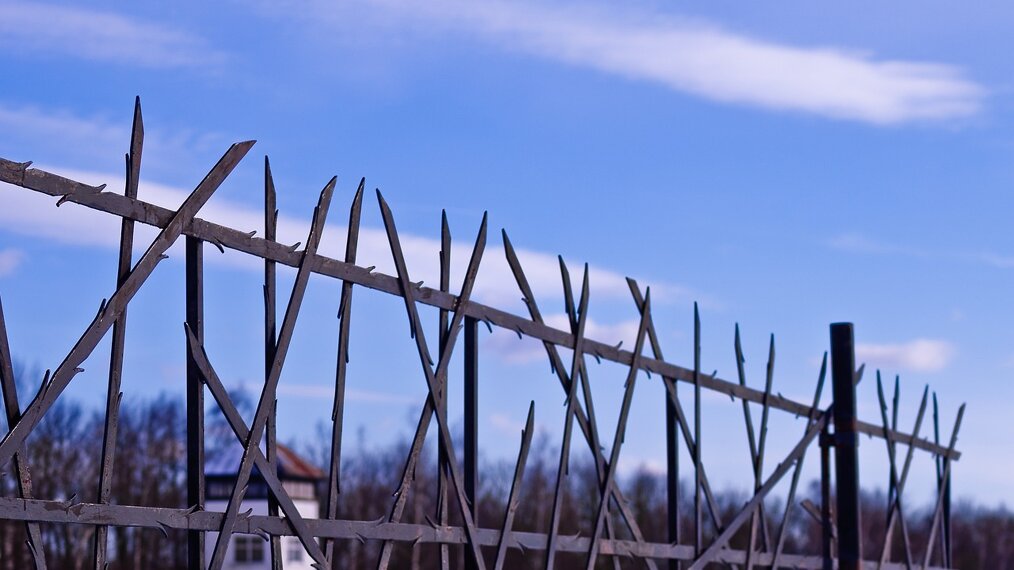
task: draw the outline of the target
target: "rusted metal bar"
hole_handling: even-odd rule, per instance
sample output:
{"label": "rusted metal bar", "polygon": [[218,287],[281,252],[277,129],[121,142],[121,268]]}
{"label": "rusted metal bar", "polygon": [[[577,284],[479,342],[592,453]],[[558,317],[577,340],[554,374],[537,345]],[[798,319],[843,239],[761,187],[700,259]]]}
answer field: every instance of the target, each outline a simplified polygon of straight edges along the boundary
{"label": "rusted metal bar", "polygon": [[[119,422],[119,406],[122,396],[121,387],[126,321],[125,309],[113,326],[107,387],[106,410],[102,446],[102,460],[99,477],[99,489],[97,502],[101,504],[108,503],[111,492],[113,469],[115,463],[116,441]],[[124,195],[136,199],[143,145],[143,124],[139,98],[136,97],[129,151],[126,157],[126,179]],[[121,224],[117,279],[117,286],[122,285],[131,271],[134,221],[123,217]],[[108,526],[98,526],[95,533],[93,562],[95,570],[105,570],[107,556]]]}
{"label": "rusted metal bar", "polygon": [[[462,456],[464,475],[464,491],[474,524],[478,526],[478,366],[478,321],[466,316],[464,324],[464,380],[463,397],[464,443]],[[465,570],[476,570],[479,566],[475,558],[465,557]],[[445,442],[445,454],[448,443]],[[446,418],[446,408],[443,412]]]}
{"label": "rusted metal bar", "polygon": [[[304,265],[298,270],[280,330],[270,373],[262,389],[233,489],[226,510],[227,515],[217,538],[210,562],[210,570],[216,570],[222,568],[232,532],[254,464],[253,455],[257,451],[264,433],[268,416],[275,405],[276,390],[311,273],[308,265]],[[332,178],[323,189],[314,212],[304,252],[312,254],[319,245],[337,178]],[[311,555],[319,565],[326,566],[326,560],[319,548],[313,548]]]}
{"label": "rusted metal bar", "polygon": [[[681,532],[679,462],[679,427],[675,407],[669,398],[665,398],[666,446],[666,486],[667,508],[666,512],[667,536],[670,543],[681,544]],[[671,560],[668,566],[669,570],[681,570],[681,563],[677,560]],[[677,387],[666,378],[662,381],[675,392]]]}
{"label": "rusted metal bar", "polygon": [[[37,191],[88,207],[158,227],[164,227],[174,213],[170,210],[138,200],[132,200],[117,194],[98,191],[93,187],[41,170],[27,167],[31,163],[19,163],[0,158],[0,181]],[[287,246],[197,218],[185,229],[185,233],[230,249],[272,260],[296,268],[302,260],[301,254]],[[469,303],[466,315],[499,327],[567,348],[573,348],[573,334],[478,303]],[[400,287],[397,278],[317,254],[310,258],[315,273],[353,282],[364,287],[400,296]],[[703,388],[760,404],[763,400],[763,392],[713,376],[702,376],[700,381]],[[640,362],[643,370],[684,382],[693,383],[693,370],[645,356]],[[630,352],[602,342],[586,339],[586,353],[629,367],[632,357]],[[413,296],[422,304],[453,310],[458,298],[435,289],[412,284]],[[770,398],[770,407],[801,416],[808,415],[810,411],[807,405],[776,394]],[[883,427],[859,420],[856,425],[857,432],[876,437],[883,437]],[[919,449],[940,454],[947,453],[947,449],[924,439],[915,439],[914,444]],[[908,445],[914,440],[910,434],[893,434],[896,442]],[[961,454],[954,450],[950,458],[959,459]]]}
{"label": "rusted metal bar", "polygon": [[[680,540],[679,491],[679,426],[676,419],[676,410],[671,401],[666,397],[665,402],[665,515],[667,538],[674,545],[678,545]],[[678,560],[671,560],[669,564],[669,570],[682,570]],[[663,379],[663,382],[672,383]],[[671,388],[675,390],[674,383]]]}
{"label": "rusted metal bar", "polygon": [[[187,446],[187,500],[189,505],[201,509],[205,507],[205,478],[204,474],[205,458],[205,421],[204,417],[205,409],[204,388],[199,369],[188,350],[187,361],[186,396]],[[188,236],[185,240],[186,258],[186,323],[199,342],[204,343],[204,294],[203,243],[199,239]],[[203,570],[205,566],[205,537],[203,533],[191,532],[187,534],[187,546],[188,564],[190,568]]]}
{"label": "rusted metal bar", "polygon": [[[597,449],[602,449],[587,366],[586,357],[582,350],[580,357],[581,362],[576,378],[580,385],[588,420],[592,440],[591,444]],[[573,288],[568,270],[561,255],[559,259],[564,290],[565,308],[572,333],[576,333],[579,324],[577,310],[574,301]],[[605,479],[605,458],[600,454],[594,454],[596,473],[600,486]],[[614,538],[613,518],[606,516],[606,538]],[[621,570],[620,561],[616,556],[611,558],[614,570]],[[578,402],[574,410],[580,410],[580,402]]]}
{"label": "rusted metal bar", "polygon": [[831,468],[830,449],[833,445],[829,429],[831,424],[826,424],[820,436],[821,464],[821,477],[820,481],[821,499],[820,513],[822,554],[823,562],[822,566],[823,570],[833,570],[835,562],[834,543],[836,535],[831,500]]}
{"label": "rusted metal bar", "polygon": [[[43,387],[0,443],[0,466],[6,465],[22,446],[28,436],[63,391],[80,370],[79,366],[91,353],[122,312],[144,282],[163,258],[165,253],[192,221],[193,217],[247,152],[254,143],[249,141],[232,145],[222,158],[167,222],[165,226],[135,266],[126,280],[116,290],[107,302],[103,302],[97,315],[65,358],[53,373],[48,384]],[[101,193],[101,188],[79,186],[64,190],[71,193],[68,199],[76,194],[113,195],[108,193]],[[30,169],[22,173],[27,178],[36,178]]]}
{"label": "rusted metal bar", "polygon": [[[676,417],[676,422],[682,433],[689,455],[693,458],[696,452],[696,441],[690,430],[689,423],[677,395],[675,380],[663,376],[663,383],[666,389],[668,398]],[[703,493],[715,531],[719,534],[723,529],[723,525],[720,511],[710,487],[706,471],[703,465],[700,465]],[[651,344],[653,353],[657,359],[663,360],[661,348],[653,323],[649,321],[648,332],[648,338]],[[635,280],[628,278],[627,282],[637,308],[641,310],[644,301],[638,284]]]}
{"label": "rusted metal bar", "polygon": [[[895,375],[894,391],[892,401],[891,423],[888,429],[895,431],[897,430],[900,399],[900,375]],[[894,480],[889,477],[888,494],[888,511],[885,519],[890,517],[890,513],[893,508],[896,489]],[[892,453],[897,453],[895,445],[892,440],[890,444],[892,448]]]}
{"label": "rusted metal bar", "polygon": [[[378,189],[377,196],[402,290],[412,334],[415,339],[417,349],[429,391],[427,402],[436,417],[439,436],[443,439],[448,457],[448,465],[451,478],[457,497],[469,542],[472,557],[479,570],[484,570],[485,566],[480,547],[476,540],[476,529],[464,490],[463,476],[457,463],[446,415],[437,405],[439,394],[439,390],[425,338],[425,333],[419,322],[414,295],[392,213]],[[469,266],[477,270],[485,245],[487,218],[485,214]],[[474,272],[466,275],[466,282],[461,296],[465,298],[465,288],[470,295],[475,276]],[[455,330],[460,322],[457,310],[448,341],[451,342],[455,335]],[[458,304],[465,304],[464,300]]]}
{"label": "rusted metal bar", "polygon": [[[946,487],[950,476],[952,465],[952,460],[945,458],[943,464],[941,475],[942,489],[944,492],[939,493],[933,513],[932,520],[923,562],[922,569],[929,567],[942,512],[946,502],[949,498]],[[952,433],[950,443],[947,449],[953,449],[955,448],[965,409],[965,404],[962,404],[959,408]],[[942,554],[942,559],[947,557],[946,550]]]}
{"label": "rusted metal bar", "polygon": [[[795,466],[788,494],[786,500],[786,504],[775,545],[772,567],[777,569],[782,557],[790,515],[795,504],[795,498],[805,458],[805,450],[800,456]],[[828,355],[825,351],[823,358],[813,401],[811,408],[817,410],[819,406],[826,375]],[[812,413],[807,418],[807,430],[816,418],[816,414]],[[818,521],[822,520],[817,516]]]}
{"label": "rusted metal bar", "polygon": [[533,400],[530,404],[525,427],[522,434],[522,441],[506,506],[504,519],[501,529],[501,533],[494,565],[494,570],[502,570],[506,557],[507,551],[511,545],[511,537],[513,522],[519,504],[522,481],[534,431],[534,420],[535,404]]}
{"label": "rusted metal bar", "polygon": [[[258,447],[254,447],[250,453],[253,462],[257,467],[269,490],[276,497],[289,529],[285,532],[277,532],[266,530],[264,534],[295,535],[314,559],[320,561],[324,556],[303,518],[278,478],[277,472],[271,470],[265,456]],[[250,431],[211,364],[203,346],[189,326],[184,325],[188,343],[188,352],[199,369],[202,379],[222,411],[226,420],[237,439],[244,444],[250,440]],[[249,518],[248,514],[244,514],[234,520],[234,529],[243,533],[244,524]],[[219,525],[210,530],[219,532],[229,516],[227,511],[219,521]],[[191,508],[188,512],[201,512]]]}
{"label": "rusted metal bar", "polygon": [[[186,509],[81,503],[69,504],[64,501],[0,497],[0,519],[64,524],[105,525],[111,517],[122,522],[121,526],[167,530],[193,530],[214,532],[220,527],[224,514]],[[312,536],[345,540],[393,540],[405,542],[467,544],[468,539],[463,529],[455,527],[434,527],[428,524],[390,523],[378,524],[374,521],[330,521],[321,519],[306,521]],[[688,560],[693,558],[692,546],[600,539],[602,554]],[[286,518],[252,515],[237,524],[236,533],[255,535],[276,534],[283,536],[297,536]],[[546,545],[546,534],[512,531],[511,536],[512,543],[526,550],[543,550]],[[819,556],[785,555],[783,567],[817,569],[822,566]],[[589,537],[569,536],[561,537],[560,550],[575,553],[588,552]],[[480,529],[476,537],[482,546],[494,547],[500,543],[501,531],[497,529]],[[745,551],[722,550],[718,558],[721,563],[745,563]],[[758,565],[770,565],[771,555],[760,555]],[[886,570],[904,570],[904,564],[890,564]],[[930,567],[926,570],[948,570],[940,567]]]}
{"label": "rusted metal bar", "polygon": [[856,436],[856,407],[854,371],[855,365],[853,328],[851,323],[837,323],[831,325],[832,380],[834,399],[835,456],[838,547],[838,561],[840,570],[856,570],[862,565],[862,555],[859,493],[858,440]]}
{"label": "rusted metal bar", "polygon": [[694,398],[694,437],[695,445],[693,449],[693,457],[695,476],[694,514],[695,518],[695,551],[699,556],[703,551],[703,507],[701,498],[702,486],[702,462],[701,413],[702,409],[701,402],[701,332],[699,312],[696,301],[694,305],[693,340],[693,359],[694,363],[693,374]]}
{"label": "rusted metal bar", "polygon": [[[886,440],[888,442],[889,474],[893,489],[892,500],[888,507],[888,513],[884,545],[880,555],[879,564],[885,563],[891,552],[895,522],[901,522],[905,560],[906,564],[911,565],[913,560],[910,540],[907,525],[902,508],[901,498],[912,456],[912,448],[909,447],[903,471],[900,475],[897,468],[896,449],[889,435]],[[878,370],[878,392],[882,421],[886,431],[888,427],[887,408],[880,376]],[[922,399],[913,433],[918,434],[928,397],[928,385]],[[896,404],[891,424],[896,426],[897,410]],[[899,393],[896,379],[895,396]]]}
{"label": "rusted metal bar", "polygon": [[[945,483],[943,476],[944,456],[939,455],[934,458],[936,467],[938,494],[944,495],[943,506],[943,519],[944,531],[940,534],[941,540],[941,548],[944,553],[945,566],[952,566],[950,543],[950,491],[951,481],[949,477]],[[933,400],[934,442],[939,445],[940,441],[939,416],[939,407],[936,393],[934,391]]]}
{"label": "rusted metal bar", "polygon": [[[264,259],[264,381],[267,382],[275,356],[277,340],[277,290],[276,265],[274,261]],[[276,241],[278,211],[276,205],[276,196],[275,187],[268,157],[264,158],[264,216],[265,240]],[[277,473],[277,402],[269,413],[265,434],[266,458],[271,470]],[[273,570],[282,570],[282,559],[280,539],[276,534],[270,537],[270,561]],[[278,516],[279,508],[277,498],[268,493],[268,516]]]}
{"label": "rusted metal bar", "polygon": [[650,288],[646,291],[633,353],[634,359],[628,373],[616,431],[610,453],[609,467],[606,480],[604,484],[592,535],[592,540],[586,566],[586,570],[594,570],[600,546],[598,540],[602,536],[605,519],[608,515],[610,488],[615,485],[617,468],[622,445],[624,441],[629,413],[636,384],[637,375],[640,371],[638,361],[643,351],[648,324],[651,320]]}
{"label": "rusted metal bar", "polygon": [[[598,435],[598,427],[595,417],[595,409],[590,398],[586,398],[585,402],[588,412],[587,417],[579,402],[575,402],[574,416],[595,461],[595,473],[600,488],[605,479],[605,460]],[[504,254],[522,295],[522,300],[527,308],[532,322],[541,325],[545,324],[530,286],[505,229],[501,231],[504,244]],[[571,379],[566,370],[556,344],[544,340],[542,343],[550,360],[550,367],[557,376],[566,395],[571,393]],[[644,535],[640,528],[627,500],[618,487],[612,489],[612,498],[619,507],[625,523],[636,541],[644,542]],[[573,292],[569,276],[564,279],[564,298],[571,298],[567,304],[572,335],[577,335],[577,312],[574,308]],[[644,560],[645,566],[651,570],[657,570],[657,566],[653,560]],[[587,375],[579,375],[574,381],[584,381],[587,389]],[[605,529],[612,537],[611,521],[607,521]],[[583,356],[580,367],[582,374],[587,371]],[[568,274],[566,265],[561,257],[561,271]],[[516,333],[520,336],[522,332],[517,329]]]}
{"label": "rusted metal bar", "polygon": [[[732,537],[750,517],[754,509],[764,499],[795,463],[799,462],[808,447],[819,434],[828,420],[831,410],[827,410],[810,426],[804,436],[776,468],[771,475],[754,495],[703,553],[695,559],[694,563],[690,566],[690,570],[701,570],[708,564],[716,560],[716,556],[723,547],[728,544]],[[764,565],[759,559],[757,564]]]}
{"label": "rusted metal bar", "polygon": [[[450,288],[451,256],[451,235],[447,219],[446,210],[442,210],[441,217],[440,277],[439,286],[441,292],[449,294]],[[438,519],[440,525],[449,525],[448,495],[447,490],[448,483],[446,471],[444,467],[447,461],[446,454],[442,440],[438,442],[438,460],[437,464],[438,476],[437,501]],[[441,308],[439,312],[438,323],[439,328],[438,337],[438,358],[442,359],[448,334],[449,320],[449,310]],[[447,374],[437,378],[441,384],[441,405],[446,413],[447,408],[449,384]],[[442,570],[449,570],[450,562],[450,553],[447,544],[440,544],[440,562]]]}
{"label": "rusted metal bar", "polygon": [[[16,424],[20,416],[20,409],[6,324],[3,310],[2,301],[0,301],[0,393],[3,397],[5,416],[8,428]],[[14,456],[14,465],[16,473],[16,483],[19,497],[26,499],[32,499],[32,484],[26,447],[22,446]],[[27,546],[33,554],[37,570],[45,570],[47,566],[40,526],[37,522],[26,521]]]}
{"label": "rusted metal bar", "polygon": [[[594,407],[589,405],[589,414],[586,416],[579,402],[575,402],[574,416],[582,432],[597,465],[596,472],[600,488],[604,482],[606,465],[599,439],[597,425],[594,415]],[[545,324],[532,290],[505,230],[502,231],[505,255],[517,283],[523,295],[523,300],[534,323]],[[643,542],[645,537],[640,529],[627,501],[617,486],[612,491],[614,500],[618,506],[626,526],[636,541]],[[566,393],[570,393],[571,379],[565,370],[556,345],[545,340],[543,343],[552,369]],[[645,566],[651,570],[658,570],[654,560],[644,559]],[[572,334],[576,332],[576,312],[571,324]],[[611,524],[607,524],[606,531],[612,533]],[[572,287],[567,286],[564,291],[572,291]],[[585,370],[584,363],[580,369]],[[634,297],[639,299],[639,293]]]}
{"label": "rusted metal bar", "polygon": [[[328,476],[327,505],[326,518],[330,520],[338,519],[338,501],[341,491],[341,468],[343,425],[345,398],[346,374],[349,359],[349,344],[352,304],[353,284],[347,281],[342,283],[338,314],[339,326],[336,370],[335,393],[332,414],[332,425],[330,458]],[[350,211],[345,252],[346,263],[355,263],[357,254],[361,215],[365,184],[365,177],[360,182],[354,197]],[[333,540],[326,540],[324,544],[325,558],[333,568],[335,544]]]}
{"label": "rusted metal bar", "polygon": [[[579,370],[583,362],[582,357],[584,332],[587,321],[587,311],[590,294],[588,265],[585,263],[579,306],[576,313],[578,327],[575,333],[577,341],[573,352],[570,376],[571,380],[566,399],[563,440],[562,440],[548,534],[548,544],[545,556],[545,569],[550,570],[555,568],[556,545],[559,537],[559,529],[564,493],[564,484],[568,471],[574,411],[577,406],[579,378]],[[566,268],[561,257],[560,262],[563,275],[566,275]],[[608,502],[608,494],[604,500]]]}
{"label": "rusted metal bar", "polygon": [[[450,324],[447,329],[447,336],[440,350],[440,358],[433,377],[445,377],[459,332],[465,317],[464,309],[468,304],[485,246],[486,226],[486,217],[484,216],[465,275],[459,297],[460,301],[454,309]],[[408,495],[409,488],[414,477],[416,466],[434,410],[434,402],[427,398],[419,418],[416,430],[395,496],[395,502],[387,518],[388,522],[399,522],[403,514]],[[378,564],[378,570],[386,569],[390,561],[393,543],[387,542],[382,546]],[[412,336],[415,337],[417,318],[411,317],[414,313],[410,311]],[[457,495],[455,499],[459,499],[465,495]],[[443,466],[445,471],[449,462]]]}
{"label": "rusted metal bar", "polygon": [[[772,390],[774,359],[775,353],[774,334],[770,336],[769,355],[766,371],[765,392],[765,399],[763,404],[759,439],[752,460],[752,465],[754,472],[754,493],[758,491],[762,483],[763,473],[763,463],[768,421],[770,408],[768,404]],[[758,527],[763,535],[764,547],[765,551],[771,550],[763,500],[758,505],[758,509],[752,517],[749,534],[747,570],[753,570],[753,554],[755,550]],[[738,340],[738,325],[737,327],[737,342]],[[748,415],[747,421],[751,421]]]}

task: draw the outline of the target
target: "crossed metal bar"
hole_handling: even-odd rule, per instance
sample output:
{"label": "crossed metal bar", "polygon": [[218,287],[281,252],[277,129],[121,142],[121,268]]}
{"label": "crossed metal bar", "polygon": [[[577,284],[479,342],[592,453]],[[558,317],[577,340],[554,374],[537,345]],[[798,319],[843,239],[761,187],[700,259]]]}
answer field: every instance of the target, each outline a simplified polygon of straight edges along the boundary
{"label": "crossed metal bar", "polygon": [[[31,162],[21,163],[0,158],[0,181],[58,197],[63,201],[71,202],[161,228],[166,226],[175,212],[156,205],[112,193],[38,169],[30,168]],[[184,230],[184,234],[212,243],[218,247],[231,249],[292,267],[298,267],[304,257],[292,247],[258,237],[249,233],[196,218]],[[573,334],[473,301],[464,312],[466,316],[546,342],[569,348],[574,346]],[[397,278],[318,254],[310,256],[312,272],[351,282],[356,285],[400,296],[400,287]],[[701,388],[761,404],[765,395],[761,391],[713,376],[701,376]],[[693,383],[693,370],[654,358],[643,357],[640,363],[644,370],[682,382]],[[587,338],[586,354],[628,366],[632,359],[631,351]],[[418,303],[448,310],[456,304],[457,296],[427,287],[413,285]],[[936,455],[948,455],[947,448],[929,440],[898,432],[892,432],[896,442],[913,446]],[[774,393],[769,400],[769,406],[801,417],[810,413],[810,406]],[[859,420],[856,431],[874,437],[883,437],[882,426]],[[954,449],[948,457],[957,461],[962,455]]]}
{"label": "crossed metal bar", "polygon": [[[265,160],[265,238],[198,219],[195,215],[252,146],[252,141],[234,144],[175,212],[136,199],[144,132],[139,100],[135,108],[124,195],[118,195],[0,158],[0,180],[58,197],[57,205],[70,201],[122,217],[117,288],[61,364],[45,378],[39,392],[22,413],[16,394],[6,328],[0,306],[0,381],[9,430],[0,443],[0,465],[14,461],[20,498],[0,498],[0,519],[24,520],[37,568],[46,568],[39,522],[95,524],[94,562],[96,570],[105,566],[109,524],[219,533],[209,567],[221,569],[231,533],[259,534],[271,542],[273,568],[281,564],[278,536],[296,535],[320,569],[334,566],[336,539],[381,540],[378,569],[390,566],[394,542],[440,543],[441,568],[449,567],[449,545],[464,545],[475,568],[486,568],[482,547],[495,547],[494,569],[502,569],[510,548],[545,550],[546,567],[552,568],[559,552],[585,553],[589,570],[605,555],[618,570],[620,557],[633,556],[653,570],[658,559],[689,561],[691,570],[716,562],[732,565],[817,568],[822,558],[783,553],[785,535],[808,445],[827,428],[831,410],[818,408],[827,367],[826,353],[811,406],[772,393],[775,340],[771,339],[764,391],[747,386],[737,325],[735,344],[738,384],[702,373],[700,315],[694,306],[694,368],[684,368],[665,362],[651,316],[650,294],[628,279],[640,319],[633,350],[627,351],[585,337],[590,288],[587,264],[577,304],[567,267],[560,259],[569,332],[546,326],[512,244],[503,232],[504,251],[529,313],[527,319],[474,302],[471,295],[485,248],[487,217],[483,218],[459,294],[450,294],[450,230],[442,216],[439,291],[411,282],[392,212],[378,190],[378,200],[397,275],[387,276],[355,264],[365,181],[360,182],[351,207],[344,261],[317,254],[336,179],[322,189],[303,251],[275,242],[275,191],[269,163]],[[263,258],[265,281],[265,381],[251,425],[244,422],[207,356],[200,331],[185,325],[189,356],[244,450],[225,513],[203,512],[196,504],[187,509],[163,509],[109,504],[119,407],[127,305],[181,234],[194,244],[206,241]],[[448,366],[464,320],[502,327],[542,341],[553,370],[566,394],[564,433],[548,533],[515,532],[513,524],[534,428],[534,401],[530,407],[501,529],[479,529],[451,439],[447,416]],[[353,288],[357,285],[402,297],[428,391],[390,513],[382,521],[348,521],[338,519],[341,473],[341,449]],[[326,509],[322,519],[303,520],[278,478],[275,454],[275,395],[309,277],[313,272],[341,279],[336,371]],[[615,479],[637,377],[640,372],[660,374],[675,425],[672,446],[680,432],[694,461],[694,544],[662,544],[647,541]],[[33,499],[24,446],[27,437],[80,370],[80,366],[111,328],[113,332],[99,491],[96,503],[59,502]],[[941,447],[934,396],[935,441],[918,438],[929,389],[924,394],[912,434],[898,433],[899,387],[897,381],[890,420],[878,372],[881,426],[858,421],[857,431],[885,439],[890,465],[888,523],[878,568],[904,567],[888,561],[894,528],[900,523],[905,546],[905,567],[914,564],[901,499],[916,447],[938,455],[938,497],[922,566],[929,567],[942,518],[941,562],[950,564],[947,510],[952,462],[961,456],[954,450],[965,406],[960,407],[949,447]],[[753,497],[727,524],[722,521],[702,459],[701,394],[706,389],[742,399],[755,485]],[[591,536],[562,536],[559,531],[564,484],[575,422],[590,447],[595,464],[599,495]],[[586,363],[587,355],[628,366],[623,400],[608,458],[600,440]],[[429,424],[435,415],[438,434],[438,526],[401,522]],[[805,435],[767,478],[763,478],[768,419],[771,408],[807,417]],[[270,489],[269,516],[260,517],[238,512],[255,465]],[[275,331],[275,267],[278,262],[298,268],[281,327]],[[791,470],[788,499],[776,536],[768,527],[763,500]],[[438,362],[433,361],[418,314],[418,303],[439,308]],[[161,229],[140,259],[132,266],[133,224],[139,221]],[[676,391],[677,381],[694,387],[694,423],[691,428]],[[448,526],[448,490],[459,506],[463,528]],[[750,521],[747,551],[732,550],[728,542]],[[619,540],[610,511],[615,506],[632,539]],[[762,405],[759,436],[755,433],[749,403]],[[705,508],[717,538],[704,544]],[[899,477],[896,454],[898,443],[909,445]],[[557,348],[572,348],[571,366],[566,370]],[[653,358],[641,353],[650,342]]]}

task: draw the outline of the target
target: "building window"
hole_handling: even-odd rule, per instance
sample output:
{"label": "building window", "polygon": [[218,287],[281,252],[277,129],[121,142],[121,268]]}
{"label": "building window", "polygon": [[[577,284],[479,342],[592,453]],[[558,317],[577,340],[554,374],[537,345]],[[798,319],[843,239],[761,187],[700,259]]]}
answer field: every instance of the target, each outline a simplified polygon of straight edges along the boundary
{"label": "building window", "polygon": [[304,549],[301,543],[297,540],[289,540],[286,551],[286,562],[301,562],[304,558]]}
{"label": "building window", "polygon": [[264,561],[264,547],[263,540],[258,537],[250,536],[237,536],[233,538],[234,556],[234,560],[238,563],[255,563]]}

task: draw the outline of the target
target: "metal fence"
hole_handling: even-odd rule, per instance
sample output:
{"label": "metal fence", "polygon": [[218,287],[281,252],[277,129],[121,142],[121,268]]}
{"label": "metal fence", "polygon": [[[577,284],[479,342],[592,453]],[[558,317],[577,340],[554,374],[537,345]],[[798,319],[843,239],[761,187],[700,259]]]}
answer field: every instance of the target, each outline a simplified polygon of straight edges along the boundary
{"label": "metal fence", "polygon": [[[16,392],[6,329],[0,310],[0,381],[9,430],[0,443],[0,467],[12,466],[21,496],[0,498],[0,519],[24,521],[38,568],[46,567],[40,523],[95,525],[94,568],[105,567],[108,526],[187,530],[189,568],[221,568],[231,534],[257,534],[271,541],[274,564],[280,564],[278,536],[297,536],[319,568],[331,568],[336,541],[379,541],[382,545],[378,568],[388,567],[394,543],[440,543],[445,568],[449,548],[465,548],[469,568],[503,567],[508,549],[543,550],[547,567],[553,567],[558,553],[582,553],[590,570],[600,560],[617,568],[634,560],[643,566],[700,569],[714,563],[730,567],[851,568],[950,567],[950,476],[964,405],[959,411],[948,444],[942,446],[934,396],[934,440],[919,436],[930,392],[924,391],[912,432],[899,431],[897,394],[890,412],[878,374],[881,415],[872,423],[857,419],[855,393],[863,368],[855,369],[852,325],[831,324],[830,359],[833,404],[819,408],[828,361],[826,352],[811,404],[798,402],[772,392],[773,340],[764,390],[746,384],[738,329],[735,341],[738,379],[734,382],[701,372],[699,320],[695,309],[694,364],[687,368],[665,361],[652,317],[650,292],[627,280],[640,321],[632,351],[586,338],[589,281],[587,265],[578,291],[561,261],[569,328],[562,330],[547,325],[507,233],[502,234],[506,256],[529,314],[517,316],[470,300],[486,244],[487,225],[484,217],[458,294],[450,290],[450,233],[444,218],[438,289],[424,287],[409,276],[391,208],[376,192],[396,271],[392,277],[355,263],[365,182],[361,182],[352,201],[344,259],[332,259],[317,252],[337,179],[332,179],[322,190],[304,246],[276,243],[275,190],[266,158],[264,237],[196,218],[200,209],[255,144],[251,141],[233,144],[175,212],[137,199],[144,129],[137,102],[127,162],[126,191],[121,195],[0,158],[0,181],[116,216],[122,219],[117,286],[60,365],[47,375],[38,394],[22,409]],[[110,504],[110,482],[114,469],[127,305],[181,236],[186,243],[187,479],[189,509]],[[373,290],[402,298],[428,392],[388,516],[378,522],[338,519],[345,383],[354,290]],[[477,477],[478,325],[502,328],[541,341],[566,400],[559,468],[548,533],[512,530],[533,433],[534,408],[529,410],[504,518],[495,528],[478,528],[475,519]],[[311,273],[341,280],[338,342],[331,449],[325,513],[319,520],[302,518],[275,474],[275,394]],[[265,261],[265,379],[252,423],[246,424],[223,385],[203,345],[203,245],[249,253]],[[96,503],[33,498],[25,442],[111,328],[112,334],[104,440]],[[633,395],[639,381],[663,384],[667,396],[664,402],[669,525],[667,542],[648,542],[616,480]],[[701,395],[706,389],[742,401],[754,479],[753,495],[731,519],[722,520],[701,456]],[[204,396],[208,392],[218,405],[245,451],[225,513],[204,510]],[[858,439],[860,433],[884,440],[890,466],[888,523],[881,553],[863,553],[860,541]],[[592,531],[569,537],[559,532],[566,468],[575,429],[593,455],[600,494]],[[823,551],[806,555],[784,552],[786,526],[794,510],[805,454],[814,443],[819,444],[822,504],[802,503],[823,531]],[[926,544],[911,545],[902,498],[916,449],[934,455],[938,497]],[[402,523],[406,502],[430,423],[435,420],[439,440],[440,506],[435,524]],[[622,405],[612,438],[606,440],[596,419],[586,360],[590,357],[627,366]],[[460,461],[448,426],[446,388],[450,361],[461,335],[464,364],[464,445]],[[768,418],[772,410],[807,418],[803,435],[773,469],[765,468]],[[273,498],[268,516],[252,516],[239,510],[254,467],[263,475]],[[281,323],[276,323],[276,264],[297,268]],[[764,502],[778,483],[788,479],[786,506],[775,529],[768,528]],[[134,223],[147,224],[161,230],[138,260],[132,259]],[[684,445],[692,459],[693,497],[680,497],[679,446]],[[420,323],[419,304],[439,309],[437,343],[431,344]],[[681,500],[693,502],[693,526],[681,529],[679,513]],[[904,538],[901,560],[889,560],[896,531]],[[204,538],[209,531],[218,535],[210,560],[205,560]],[[749,538],[745,551],[730,547],[732,537],[745,532]],[[693,388],[690,404],[677,395],[680,381]],[[462,525],[449,525],[450,509],[457,509]],[[751,414],[759,405],[761,417],[757,431]],[[560,348],[570,350],[566,364]]]}

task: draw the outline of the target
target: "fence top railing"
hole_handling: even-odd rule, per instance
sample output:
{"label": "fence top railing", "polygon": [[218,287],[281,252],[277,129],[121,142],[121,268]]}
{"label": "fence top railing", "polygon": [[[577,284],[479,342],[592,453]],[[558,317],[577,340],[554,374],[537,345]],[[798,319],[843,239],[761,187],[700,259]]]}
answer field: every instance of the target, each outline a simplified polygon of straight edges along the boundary
{"label": "fence top railing", "polygon": [[[297,245],[289,246],[245,232],[195,217],[183,230],[184,234],[208,242],[223,251],[227,248],[293,267],[308,263],[313,273],[332,277],[396,296],[404,296],[398,278],[374,271],[372,267],[363,267],[314,252],[307,261]],[[120,217],[164,229],[174,215],[174,211],[145,201],[104,190],[105,185],[96,187],[30,166],[32,162],[16,162],[0,157],[0,181],[59,198],[57,205],[70,202]],[[491,329],[495,326],[562,347],[574,348],[575,336],[569,332],[467,299],[462,310],[465,315],[483,322]],[[724,379],[717,375],[697,374],[701,387],[746,401],[762,404],[802,417],[810,417],[815,411],[810,405]],[[885,438],[955,460],[961,458],[961,453],[923,438],[864,421],[857,421],[857,432],[874,437]],[[642,355],[637,362],[639,369],[673,380],[692,384],[695,380],[694,370],[672,363]],[[635,361],[633,352],[592,339],[583,339],[583,351],[591,356],[629,366]],[[445,310],[454,310],[458,303],[458,295],[412,283],[414,301]],[[630,280],[632,290],[637,284]]]}

